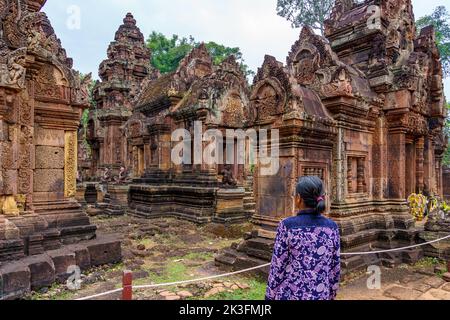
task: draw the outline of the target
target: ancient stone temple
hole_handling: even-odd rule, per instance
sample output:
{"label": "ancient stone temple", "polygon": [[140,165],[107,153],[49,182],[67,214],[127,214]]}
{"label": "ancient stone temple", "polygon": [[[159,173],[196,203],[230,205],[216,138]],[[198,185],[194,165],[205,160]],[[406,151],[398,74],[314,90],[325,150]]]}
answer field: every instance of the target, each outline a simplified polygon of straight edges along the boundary
{"label": "ancient stone temple", "polygon": [[214,140],[204,138],[203,134],[209,130],[216,130],[224,135],[227,129],[245,128],[248,117],[248,92],[246,79],[234,57],[229,57],[218,66],[214,66],[206,47],[202,44],[183,59],[175,72],[164,75],[148,84],[142,91],[126,129],[126,134],[133,159],[134,176],[139,176],[131,187],[129,197],[130,204],[129,213],[147,217],[174,216],[201,223],[213,221],[224,222],[240,221],[247,218],[252,204],[250,189],[245,189],[248,173],[243,165],[236,164],[232,165],[221,164],[219,160],[213,164],[195,160],[195,152],[190,153],[188,161],[178,164],[173,161],[172,152],[176,145],[172,140],[172,133],[179,129],[192,138],[191,145],[194,151],[194,139],[200,139],[200,148],[207,146]]}
{"label": "ancient stone temple", "polygon": [[77,151],[77,131],[82,111],[89,106],[86,83],[90,79],[82,78],[72,68],[72,60],[68,57],[45,14],[40,11],[46,0],[32,1],[1,0],[0,5],[1,26],[0,35],[0,69],[0,239],[0,299],[19,296],[33,288],[48,286],[54,281],[65,277],[68,265],[78,265],[83,268],[94,265],[120,260],[120,242],[114,241],[94,240],[75,247],[70,245],[96,238],[96,229],[74,198],[76,191]]}
{"label": "ancient stone temple", "polygon": [[[442,129],[445,116],[441,65],[433,28],[428,27],[416,33],[411,0],[392,1],[388,0],[358,2],[338,0],[326,28],[326,39],[313,33],[309,28],[304,28],[298,41],[293,45],[285,66],[268,56],[254,81],[250,103],[250,114],[257,114],[253,121],[255,126],[271,126],[280,130],[280,146],[281,170],[274,177],[256,177],[255,186],[257,212],[254,217],[256,228],[241,244],[223,253],[216,261],[237,267],[264,263],[270,259],[276,226],[281,219],[294,214],[293,197],[295,183],[300,176],[316,175],[322,178],[327,186],[330,216],[340,225],[343,252],[356,252],[399,247],[416,243],[418,235],[414,220],[408,211],[406,200],[412,192],[427,192],[442,195],[442,156],[445,149],[445,141]],[[389,265],[417,260],[423,254],[419,249],[404,252],[367,256],[343,257],[343,265],[347,270],[360,268],[368,264],[383,263]],[[374,7],[381,9],[381,19],[369,19],[373,13]]]}
{"label": "ancient stone temple", "polygon": [[91,173],[98,177],[104,168],[112,169],[112,175],[118,175],[121,166],[129,168],[131,160],[123,130],[123,126],[132,113],[133,102],[140,90],[142,81],[150,75],[150,50],[146,46],[143,35],[137,26],[132,14],[128,13],[115,35],[115,39],[109,46],[107,53],[107,59],[100,64],[99,73],[101,81],[97,83],[94,89],[94,98],[96,105],[90,116],[88,130],[88,140],[92,147],[92,168]]}
{"label": "ancient stone temple", "polygon": [[[128,201],[128,187],[126,183],[128,178],[128,170],[131,166],[131,155],[124,132],[124,125],[132,114],[132,107],[135,99],[141,88],[141,84],[144,79],[149,80],[158,77],[158,73],[151,69],[149,61],[151,54],[145,43],[144,36],[136,25],[136,21],[131,13],[128,13],[115,35],[115,39],[109,46],[107,53],[107,59],[100,64],[99,73],[101,81],[96,84],[94,91],[95,108],[91,111],[88,125],[87,140],[91,147],[89,156],[90,166],[89,170],[85,171],[85,175],[103,183],[104,197],[100,207],[112,215],[123,214]],[[90,182],[85,182],[79,187],[90,192],[90,188],[100,189]]]}

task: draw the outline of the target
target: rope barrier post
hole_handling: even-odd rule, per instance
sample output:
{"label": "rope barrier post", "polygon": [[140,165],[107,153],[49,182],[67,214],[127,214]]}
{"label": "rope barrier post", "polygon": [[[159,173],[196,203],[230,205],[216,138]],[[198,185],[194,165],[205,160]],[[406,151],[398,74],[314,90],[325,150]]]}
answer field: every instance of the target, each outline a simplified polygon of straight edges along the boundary
{"label": "rope barrier post", "polygon": [[133,290],[132,285],[133,275],[131,271],[124,271],[123,274],[123,279],[122,300],[126,300],[128,301],[132,300],[132,292]]}

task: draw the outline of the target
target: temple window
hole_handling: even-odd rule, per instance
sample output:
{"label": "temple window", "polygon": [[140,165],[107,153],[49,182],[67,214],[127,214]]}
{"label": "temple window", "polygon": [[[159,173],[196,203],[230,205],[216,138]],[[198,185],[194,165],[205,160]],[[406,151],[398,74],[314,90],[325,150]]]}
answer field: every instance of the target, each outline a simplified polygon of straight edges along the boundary
{"label": "temple window", "polygon": [[365,170],[366,168],[366,158],[358,156],[350,156],[347,160],[347,186],[348,194],[359,194],[367,192],[367,187]]}
{"label": "temple window", "polygon": [[322,181],[325,181],[325,173],[324,175],[325,170],[323,168],[305,167],[303,169],[303,176],[315,176],[319,177]]}

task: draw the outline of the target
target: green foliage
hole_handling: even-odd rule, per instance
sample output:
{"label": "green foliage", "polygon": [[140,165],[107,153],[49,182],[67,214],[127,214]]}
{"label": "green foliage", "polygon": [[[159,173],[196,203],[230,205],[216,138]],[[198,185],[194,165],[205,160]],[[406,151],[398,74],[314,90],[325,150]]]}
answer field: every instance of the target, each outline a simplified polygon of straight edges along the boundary
{"label": "green foliage", "polygon": [[164,34],[153,31],[147,40],[147,46],[152,50],[152,57],[151,64],[162,73],[166,73],[175,71],[179,64],[179,63],[195,45],[195,41],[192,37],[188,38],[181,38],[177,35],[173,35],[171,38],[167,38]]}
{"label": "green foliage", "polygon": [[435,26],[436,36],[436,40],[441,56],[441,60],[443,67],[445,76],[450,76],[450,15],[445,6],[438,6],[431,15],[427,15],[419,19],[416,23],[417,28],[419,33],[422,28],[431,25]]}
{"label": "green foliage", "polygon": [[[450,103],[448,104],[447,105],[448,115],[446,119],[444,130],[445,133],[448,139],[450,139]],[[450,165],[450,142],[449,140],[449,144],[445,153],[443,161],[444,165]]]}
{"label": "green foliage", "polygon": [[442,260],[441,262],[438,258],[431,257],[427,257],[422,259],[415,264],[415,267],[424,268],[426,268],[438,266],[442,264]]}
{"label": "green foliage", "polygon": [[[177,69],[180,62],[192,49],[200,44],[191,36],[188,38],[184,37],[182,38],[177,35],[173,35],[170,39],[161,33],[153,31],[147,40],[147,46],[151,49],[152,53],[151,65],[157,69],[163,74],[175,71]],[[254,74],[244,62],[241,51],[238,47],[232,48],[213,42],[209,42],[205,44],[212,57],[215,65],[219,64],[229,56],[234,55],[237,61],[241,62],[241,67],[246,76],[249,76]]]}
{"label": "green foliage", "polygon": [[187,280],[193,277],[188,276],[188,269],[183,263],[179,262],[171,261],[166,265],[164,270],[161,275],[152,273],[150,275],[151,280],[155,283],[169,283]]}
{"label": "green foliage", "polygon": [[320,31],[323,36],[325,29],[325,22],[331,12],[335,2],[334,0],[278,0],[277,5],[277,14],[291,22],[293,27],[296,28],[301,27],[306,25],[311,27],[316,30]]}
{"label": "green foliage", "polygon": [[[96,103],[95,101],[93,92],[96,84],[96,80],[91,80],[88,86],[90,107],[89,109],[84,110],[81,119],[81,124],[83,132],[83,139],[82,143],[86,148],[88,152],[88,156],[90,156],[91,150],[91,148],[87,140],[87,128],[89,119],[89,115],[92,108],[96,108]],[[86,77],[90,77],[90,75],[84,75],[81,73],[79,73],[80,81],[83,82],[83,81]]]}

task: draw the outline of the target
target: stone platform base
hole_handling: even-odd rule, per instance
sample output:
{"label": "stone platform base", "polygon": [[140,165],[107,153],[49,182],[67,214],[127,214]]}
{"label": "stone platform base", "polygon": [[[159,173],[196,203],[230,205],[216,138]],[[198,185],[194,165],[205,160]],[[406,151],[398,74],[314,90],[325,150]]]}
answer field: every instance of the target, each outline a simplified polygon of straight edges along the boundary
{"label": "stone platform base", "polygon": [[[342,252],[367,252],[405,247],[423,242],[419,237],[421,229],[413,227],[414,221],[411,225],[410,217],[401,215],[395,216],[383,214],[377,214],[363,217],[344,219],[337,221],[340,226]],[[268,229],[260,228],[246,235],[243,242],[224,251],[216,258],[216,264],[237,269],[252,267],[265,264],[271,261],[275,236],[276,236],[275,228]],[[404,263],[414,263],[418,261],[424,256],[424,251],[420,248],[398,252],[351,256],[341,256],[343,274],[364,270],[368,265],[380,265],[391,267]],[[268,272],[267,268],[261,272]]]}
{"label": "stone platform base", "polygon": [[[428,217],[427,222],[425,226],[425,231],[421,232],[420,237],[424,242],[428,242],[443,238],[450,234],[450,217],[442,212],[437,212],[432,214]],[[450,261],[450,239],[446,239],[446,240],[436,243],[431,244],[423,247],[426,256],[434,257],[446,261]]]}
{"label": "stone platform base", "polygon": [[79,267],[81,271],[97,266],[118,263],[122,260],[121,248],[121,244],[117,237],[108,236],[72,245],[68,245],[56,250],[46,252],[42,254],[22,258],[17,261],[0,264],[0,300],[9,300],[18,299],[28,294],[33,290],[38,290],[44,287],[49,287],[56,282],[63,283],[72,275],[74,275],[74,266]]}
{"label": "stone platform base", "polygon": [[241,188],[231,189],[222,189],[215,187],[199,187],[175,185],[132,185],[130,188],[128,214],[146,218],[152,218],[171,217],[178,218],[201,224],[213,222],[222,223],[239,223],[244,221],[248,221],[250,217],[244,209],[245,189]]}
{"label": "stone platform base", "polygon": [[106,215],[113,216],[118,216],[126,214],[126,209],[128,205],[128,201],[129,185],[109,185],[107,188],[107,192],[104,198],[102,203],[98,203],[97,206],[98,208],[103,210]]}

